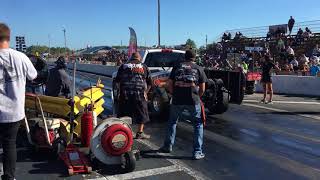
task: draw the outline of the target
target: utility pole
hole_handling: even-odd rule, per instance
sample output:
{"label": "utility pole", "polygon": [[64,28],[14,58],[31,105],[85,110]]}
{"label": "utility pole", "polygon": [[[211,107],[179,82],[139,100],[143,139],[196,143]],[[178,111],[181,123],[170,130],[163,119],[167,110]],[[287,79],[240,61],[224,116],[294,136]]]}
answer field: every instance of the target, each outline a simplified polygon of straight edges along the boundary
{"label": "utility pole", "polygon": [[206,50],[207,48],[207,44],[208,38],[206,34],[206,36]]}
{"label": "utility pole", "polygon": [[65,28],[63,29],[64,37],[65,51],[65,55],[67,55],[67,48],[66,35],[66,29]]}
{"label": "utility pole", "polygon": [[50,56],[51,47],[51,43],[50,34],[48,34],[48,40],[49,44],[48,44],[49,46],[48,49],[49,47],[48,52],[48,56]]}
{"label": "utility pole", "polygon": [[161,44],[160,33],[160,29],[161,31],[160,26],[160,0],[158,0],[158,46],[159,48]]}

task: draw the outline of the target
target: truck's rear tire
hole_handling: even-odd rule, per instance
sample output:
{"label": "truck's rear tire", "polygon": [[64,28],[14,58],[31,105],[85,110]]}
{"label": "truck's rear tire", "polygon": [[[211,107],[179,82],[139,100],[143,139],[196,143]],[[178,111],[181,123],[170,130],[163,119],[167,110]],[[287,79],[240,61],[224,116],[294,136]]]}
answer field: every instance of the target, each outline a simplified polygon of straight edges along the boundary
{"label": "truck's rear tire", "polygon": [[254,94],[255,90],[255,81],[247,81],[246,84],[246,94],[250,95]]}
{"label": "truck's rear tire", "polygon": [[208,107],[209,111],[214,114],[222,114],[228,110],[229,104],[229,97],[228,93],[224,92],[222,92],[222,93],[218,95],[217,100],[217,104],[215,105],[211,105],[213,106]]}
{"label": "truck's rear tire", "polygon": [[169,115],[169,103],[163,101],[161,96],[157,93],[154,93],[154,94],[151,99],[149,103],[149,111],[150,111],[152,116],[159,120],[164,121],[166,121]]}

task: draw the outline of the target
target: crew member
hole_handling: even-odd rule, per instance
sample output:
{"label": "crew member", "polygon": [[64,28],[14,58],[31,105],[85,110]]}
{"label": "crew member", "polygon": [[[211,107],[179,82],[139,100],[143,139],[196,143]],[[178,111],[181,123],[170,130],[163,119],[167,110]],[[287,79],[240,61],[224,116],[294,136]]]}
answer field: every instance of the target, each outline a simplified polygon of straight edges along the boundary
{"label": "crew member", "polygon": [[62,57],[57,58],[59,59],[55,62],[56,66],[57,67],[55,67],[49,71],[49,76],[46,85],[46,89],[45,94],[48,96],[55,96],[53,97],[63,96],[67,98],[68,98],[71,91],[71,82],[69,77],[66,71],[66,63],[64,57],[60,56]]}
{"label": "crew member", "polygon": [[11,180],[15,179],[16,157],[17,159],[16,148],[16,138],[21,119],[25,118],[25,94],[26,78],[29,80],[34,80],[37,76],[37,72],[33,65],[29,59],[26,55],[10,48],[10,30],[8,26],[0,22],[0,141],[2,145],[3,149],[3,155],[2,159],[3,165],[3,174],[1,177],[2,180]]}
{"label": "crew member", "polygon": [[197,160],[205,157],[202,149],[203,139],[203,125],[201,103],[200,97],[204,94],[205,90],[205,85],[207,78],[202,67],[199,66],[194,63],[196,56],[195,52],[191,50],[187,50],[185,54],[185,61],[174,67],[170,75],[168,82],[168,89],[171,94],[172,92],[172,104],[170,108],[170,115],[168,123],[167,132],[165,140],[164,145],[159,151],[165,153],[170,153],[174,144],[176,132],[176,128],[178,119],[183,118],[187,118],[192,121],[194,127],[193,158]]}
{"label": "crew member", "polygon": [[141,63],[141,57],[139,53],[133,53],[131,59],[126,63],[120,66],[116,77],[115,82],[120,89],[119,100],[118,117],[122,117],[127,116],[132,117],[134,121],[139,125],[139,129],[136,135],[136,139],[147,139],[151,137],[144,133],[144,124],[149,121],[148,109],[147,104],[147,94],[151,87],[152,83],[150,72],[147,66]]}
{"label": "crew member", "polygon": [[[272,80],[271,75],[271,71],[273,68],[277,70],[280,70],[278,66],[277,66],[273,63],[272,63],[270,58],[269,55],[265,55],[264,60],[262,67],[262,75],[261,82],[263,86],[264,90],[264,95],[262,101],[261,99],[261,103],[270,104],[272,104],[273,93]],[[269,92],[269,101],[266,101],[266,97],[268,92]]]}

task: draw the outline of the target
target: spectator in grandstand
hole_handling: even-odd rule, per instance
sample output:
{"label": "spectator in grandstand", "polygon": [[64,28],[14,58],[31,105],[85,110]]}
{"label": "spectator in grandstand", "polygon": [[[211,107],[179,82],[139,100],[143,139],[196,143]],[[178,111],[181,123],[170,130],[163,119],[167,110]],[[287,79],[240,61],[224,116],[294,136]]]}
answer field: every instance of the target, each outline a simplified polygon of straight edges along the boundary
{"label": "spectator in grandstand", "polygon": [[291,15],[290,18],[288,22],[289,35],[291,35],[295,22],[295,20]]}
{"label": "spectator in grandstand", "polygon": [[301,56],[299,60],[300,61],[299,64],[303,65],[304,64],[308,64],[309,62],[309,58],[304,54],[302,55]]}
{"label": "spectator in grandstand", "polygon": [[311,63],[310,71],[310,75],[313,76],[317,76],[320,71],[320,68],[318,64],[313,61]]}
{"label": "spectator in grandstand", "polygon": [[295,53],[293,49],[293,48],[290,47],[292,46],[288,46],[286,50],[287,56],[287,62],[291,62],[294,58]]}
{"label": "spectator in grandstand", "polygon": [[312,33],[308,27],[306,27],[305,32],[303,32],[302,36],[304,37],[302,38],[307,38],[307,39],[311,37],[312,35]]}
{"label": "spectator in grandstand", "polygon": [[291,65],[287,64],[286,63],[283,67],[283,71],[287,71],[288,72],[292,71],[291,67],[290,69]]}
{"label": "spectator in grandstand", "polygon": [[303,33],[303,31],[300,27],[297,33],[298,38],[300,36],[301,37]]}
{"label": "spectator in grandstand", "polygon": [[272,34],[269,30],[266,36],[266,41],[270,41],[272,36]]}
{"label": "spectator in grandstand", "polygon": [[299,63],[295,57],[294,57],[292,61],[291,59],[290,65],[292,65],[292,68],[295,72],[299,70]]}
{"label": "spectator in grandstand", "polygon": [[232,36],[230,32],[228,34],[228,40],[231,40],[232,38]]}
{"label": "spectator in grandstand", "polygon": [[239,35],[238,32],[236,32],[234,38],[234,40],[238,40],[239,39]]}
{"label": "spectator in grandstand", "polygon": [[285,49],[285,44],[283,40],[281,39],[283,38],[280,38],[277,43],[277,48],[279,52],[280,52]]}
{"label": "spectator in grandstand", "polygon": [[226,41],[228,38],[228,36],[225,32],[222,37],[222,41]]}
{"label": "spectator in grandstand", "polygon": [[239,31],[239,33],[238,33],[240,38],[244,35]]}
{"label": "spectator in grandstand", "polygon": [[297,43],[301,43],[301,42],[303,38],[303,33],[304,33],[302,29],[300,27],[299,29],[296,36],[296,41]]}
{"label": "spectator in grandstand", "polygon": [[290,55],[294,56],[295,54],[294,50],[293,49],[291,46],[287,46],[286,53],[287,51],[288,55]]}
{"label": "spectator in grandstand", "polygon": [[312,54],[315,56],[320,56],[320,49],[318,44],[316,44],[314,49],[313,50]]}
{"label": "spectator in grandstand", "polygon": [[319,57],[314,55],[310,57],[310,61],[311,65],[313,62],[318,65],[319,63]]}
{"label": "spectator in grandstand", "polygon": [[307,27],[305,29],[306,33],[307,32],[311,34],[312,34],[311,30]]}
{"label": "spectator in grandstand", "polygon": [[[264,95],[262,101],[261,99],[261,103],[270,104],[272,104],[273,92],[272,84],[271,71],[273,69],[279,70],[279,67],[272,63],[271,59],[269,55],[265,55],[264,57],[264,61],[262,67],[262,77],[261,82],[263,86],[264,90]],[[269,91],[269,101],[266,101],[267,94]]]}

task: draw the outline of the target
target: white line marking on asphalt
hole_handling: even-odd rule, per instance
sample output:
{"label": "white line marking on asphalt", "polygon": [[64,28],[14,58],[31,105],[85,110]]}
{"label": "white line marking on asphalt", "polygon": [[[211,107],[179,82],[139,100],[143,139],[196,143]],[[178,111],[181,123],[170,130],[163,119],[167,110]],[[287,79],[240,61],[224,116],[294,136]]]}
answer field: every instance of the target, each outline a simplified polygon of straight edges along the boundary
{"label": "white line marking on asphalt", "polygon": [[241,129],[239,130],[243,133],[257,138],[260,137],[260,133],[259,135],[258,133],[248,129]]}
{"label": "white line marking on asphalt", "polygon": [[292,112],[285,110],[274,108],[262,106],[253,104],[243,103],[242,105],[253,107],[259,108],[261,109],[272,110],[270,111],[280,112],[291,113],[299,116],[313,119],[320,120],[320,117],[318,116],[309,115],[305,114],[300,114]]}
{"label": "white line marking on asphalt", "polygon": [[184,170],[175,165],[170,165],[172,166],[163,167],[159,168],[149,169],[141,171],[137,171],[125,174],[117,175],[106,177],[107,180],[126,180],[140,178],[147,177],[164,174],[181,171]]}
{"label": "white line marking on asphalt", "polygon": [[[237,151],[247,153],[247,154],[255,156],[255,157],[273,164],[281,168],[282,169],[289,171],[298,175],[302,177],[305,177],[309,179],[320,179],[320,170],[316,168],[306,165],[290,159],[286,157],[269,152],[263,150],[259,148],[241,143],[226,137],[217,134],[207,130],[206,129],[204,133],[206,138],[217,143],[225,146],[228,148],[233,149]],[[188,124],[184,123],[180,123],[178,127],[179,128],[191,133],[193,133],[193,128]]]}
{"label": "white line marking on asphalt", "polygon": [[[165,159],[167,160],[173,164],[186,173],[194,178],[198,180],[211,180],[214,178],[210,178],[204,175],[200,172],[196,170],[195,170],[185,163],[179,160],[173,159]],[[150,148],[156,150],[160,148],[160,147],[151,142],[147,140],[136,140]]]}
{"label": "white line marking on asphalt", "polygon": [[[310,102],[295,101],[273,101],[274,103],[281,104],[303,104],[316,105],[320,105],[320,103],[318,102],[314,102],[308,101]],[[261,101],[253,100],[243,100],[243,102],[247,102],[251,103],[250,102],[254,103],[258,103]]]}

